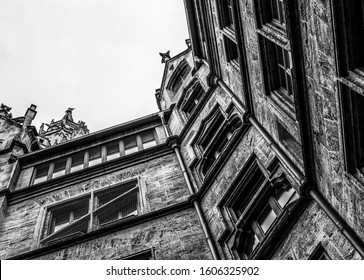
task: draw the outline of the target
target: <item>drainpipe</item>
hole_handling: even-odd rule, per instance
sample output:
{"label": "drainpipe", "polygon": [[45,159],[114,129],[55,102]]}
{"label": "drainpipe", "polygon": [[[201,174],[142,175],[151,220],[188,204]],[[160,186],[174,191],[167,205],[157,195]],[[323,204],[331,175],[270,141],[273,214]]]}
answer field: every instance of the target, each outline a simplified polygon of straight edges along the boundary
{"label": "drainpipe", "polygon": [[[178,162],[180,166],[185,180],[191,197],[191,201],[195,209],[197,214],[205,236],[207,242],[213,257],[215,260],[219,260],[220,258],[218,251],[214,242],[207,222],[203,212],[199,201],[196,196],[196,193],[186,169],[179,147],[178,143],[173,143],[172,148],[176,155]],[[159,116],[161,119],[164,130],[168,138],[172,136],[169,128],[165,121],[163,112],[159,112]]]}
{"label": "drainpipe", "polygon": [[[360,255],[364,258],[364,244],[363,240],[359,238],[356,234],[344,220],[328,202],[324,198],[320,192],[315,188],[311,188],[308,193],[319,206],[327,215],[339,230],[347,239],[351,245],[355,248]],[[295,165],[292,161],[278,145],[268,132],[265,129],[255,118],[254,116],[249,116],[248,120],[262,136],[283,164],[287,166],[298,180],[299,184],[303,184],[307,182],[307,180],[304,175]],[[232,100],[238,109],[243,113],[248,111],[242,103],[222,80],[218,79],[217,84],[226,92],[231,96]]]}

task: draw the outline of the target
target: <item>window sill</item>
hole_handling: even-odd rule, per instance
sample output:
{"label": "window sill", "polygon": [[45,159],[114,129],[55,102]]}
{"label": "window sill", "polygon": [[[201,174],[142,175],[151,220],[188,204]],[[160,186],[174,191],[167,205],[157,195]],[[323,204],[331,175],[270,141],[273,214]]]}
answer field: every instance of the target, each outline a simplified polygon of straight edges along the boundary
{"label": "window sill", "polygon": [[288,51],[290,51],[290,46],[289,41],[285,33],[281,31],[282,30],[276,28],[272,25],[271,24],[267,24],[262,27],[262,28],[257,30],[257,33],[264,37],[265,38],[271,41],[282,48]]}
{"label": "window sill", "polygon": [[269,94],[268,98],[271,102],[280,112],[284,113],[284,115],[288,116],[293,122],[297,121],[293,98],[290,97],[285,93],[280,90],[275,90]]}
{"label": "window sill", "polygon": [[235,31],[229,26],[227,26],[223,28],[222,31],[228,38],[235,42],[236,42],[235,35]]}
{"label": "window sill", "polygon": [[359,69],[355,69],[352,71],[349,70],[348,72],[348,76],[344,78],[342,78],[342,77],[338,79],[340,82],[347,86],[352,90],[364,96],[364,75],[363,68]]}

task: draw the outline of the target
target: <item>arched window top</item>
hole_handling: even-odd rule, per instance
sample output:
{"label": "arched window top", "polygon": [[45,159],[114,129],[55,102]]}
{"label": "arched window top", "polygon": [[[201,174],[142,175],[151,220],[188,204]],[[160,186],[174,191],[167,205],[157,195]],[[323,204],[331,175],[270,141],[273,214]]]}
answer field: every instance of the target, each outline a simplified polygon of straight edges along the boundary
{"label": "arched window top", "polygon": [[219,105],[217,104],[207,117],[203,120],[202,120],[200,128],[192,142],[190,143],[195,146],[196,151],[201,155],[200,161],[198,169],[200,174],[205,177],[218,160],[221,159],[225,152],[227,147],[232,143],[237,131],[242,127],[243,122],[232,106],[227,109],[228,113],[221,109]]}
{"label": "arched window top", "polygon": [[191,69],[190,65],[189,65],[185,59],[183,60],[182,60],[175,70],[170,79],[167,86],[167,89],[172,91],[175,93],[179,90],[183,82],[186,78],[189,73],[190,73]]}

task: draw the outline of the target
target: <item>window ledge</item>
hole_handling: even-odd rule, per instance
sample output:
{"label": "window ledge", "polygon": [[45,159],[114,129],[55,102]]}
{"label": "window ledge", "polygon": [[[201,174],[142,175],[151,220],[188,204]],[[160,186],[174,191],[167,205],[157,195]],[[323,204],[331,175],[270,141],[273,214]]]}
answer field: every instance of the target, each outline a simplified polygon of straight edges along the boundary
{"label": "window ledge", "polygon": [[342,77],[341,76],[338,80],[351,89],[355,91],[364,96],[364,74],[363,69],[355,69],[352,71],[348,71],[348,76],[344,78]]}
{"label": "window ledge", "polygon": [[287,96],[288,95],[284,93],[280,90],[275,90],[269,95],[269,99],[276,105],[281,109],[281,111],[285,113],[291,120],[296,121],[296,116],[294,102],[292,98]]}
{"label": "window ledge", "polygon": [[282,48],[288,51],[290,51],[290,44],[288,39],[287,38],[286,34],[282,33],[281,30],[275,28],[271,25],[267,24],[268,25],[265,25],[260,29],[257,30],[257,33],[268,39],[276,44]]}

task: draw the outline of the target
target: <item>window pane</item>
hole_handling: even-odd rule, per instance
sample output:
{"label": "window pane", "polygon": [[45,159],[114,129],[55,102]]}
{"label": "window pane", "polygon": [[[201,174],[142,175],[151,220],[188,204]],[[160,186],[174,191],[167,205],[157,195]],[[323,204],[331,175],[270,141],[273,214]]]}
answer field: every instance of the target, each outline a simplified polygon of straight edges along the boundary
{"label": "window pane", "polygon": [[96,148],[89,151],[89,167],[93,166],[102,162],[101,155],[101,147]]}
{"label": "window pane", "polygon": [[156,145],[157,144],[155,139],[153,131],[149,131],[141,134],[142,143],[143,145],[143,149],[145,149]]}
{"label": "window pane", "polygon": [[49,167],[49,164],[42,166],[36,168],[36,173],[34,183],[35,184],[46,181],[47,179]]}
{"label": "window pane", "polygon": [[271,4],[272,19],[274,19],[279,20],[278,9],[278,1],[280,0],[270,0]]}
{"label": "window pane", "polygon": [[107,160],[111,160],[119,157],[120,156],[119,147],[119,142],[113,142],[115,143],[111,143],[106,146],[107,154]]}
{"label": "window pane", "polygon": [[257,236],[254,232],[252,228],[251,228],[244,234],[243,234],[241,238],[244,240],[241,240],[242,244],[244,244],[243,252],[245,256],[245,258],[248,258],[254,250],[259,243],[259,240]]}
{"label": "window pane", "polygon": [[[133,215],[137,215],[138,203],[138,192],[135,190],[130,193],[123,195],[113,195],[111,198],[110,195],[115,191],[106,193],[104,199],[111,199],[105,203],[110,202],[109,204],[105,205],[103,199],[99,198],[99,203],[104,205],[98,207],[99,211],[97,215],[100,224],[106,223]],[[99,196],[104,196],[103,194]],[[116,200],[112,200],[116,198]]]}
{"label": "window pane", "polygon": [[284,207],[290,199],[294,192],[294,190],[295,189],[291,188],[290,189],[277,194],[276,198],[278,202],[279,206],[280,205],[283,209]]}
{"label": "window pane", "polygon": [[80,218],[84,216],[88,213],[88,204],[86,203],[81,203],[83,204],[79,204],[78,207],[73,209],[73,214],[74,220],[78,220]]}
{"label": "window pane", "polygon": [[286,72],[284,68],[283,70],[283,68],[279,66],[279,80],[280,78],[279,83],[280,87],[286,90],[287,90],[286,77]]}
{"label": "window pane", "polygon": [[79,154],[72,156],[71,161],[71,172],[74,172],[78,170],[83,169],[84,165],[84,154],[82,153],[80,154]]}
{"label": "window pane", "polygon": [[282,48],[276,45],[275,44],[277,59],[277,63],[280,65],[284,66],[284,59],[283,52],[284,52]]}
{"label": "window pane", "polygon": [[64,213],[56,215],[53,217],[54,221],[54,227],[52,231],[51,231],[52,233],[57,231],[63,228],[69,224],[70,222],[70,214],[71,213],[67,212],[65,213]]}
{"label": "window pane", "polygon": [[270,206],[267,206],[263,211],[259,217],[257,221],[259,224],[265,234],[273,223],[277,216],[273,210]]}
{"label": "window pane", "polygon": [[56,178],[60,176],[65,175],[66,167],[66,159],[62,159],[62,160],[57,161],[54,163],[54,167],[53,171],[52,178]]}
{"label": "window pane", "polygon": [[54,230],[53,232],[57,232],[59,230],[63,228],[69,224],[69,221],[66,221],[66,222],[55,225]]}
{"label": "window pane", "polygon": [[127,155],[138,151],[138,148],[136,138],[135,136],[127,138],[124,141],[125,150],[125,154]]}
{"label": "window pane", "polygon": [[285,24],[285,18],[284,9],[284,5],[283,0],[279,0],[279,20],[281,24]]}

